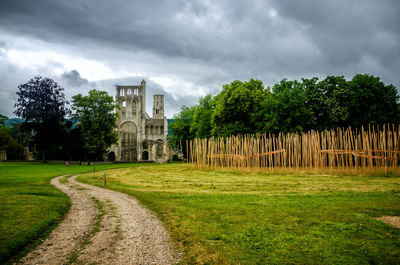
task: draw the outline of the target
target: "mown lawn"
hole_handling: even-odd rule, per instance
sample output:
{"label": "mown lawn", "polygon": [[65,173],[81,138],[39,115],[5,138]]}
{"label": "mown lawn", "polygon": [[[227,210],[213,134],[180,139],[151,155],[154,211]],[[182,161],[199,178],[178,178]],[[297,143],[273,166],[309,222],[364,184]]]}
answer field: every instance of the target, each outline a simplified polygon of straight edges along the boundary
{"label": "mown lawn", "polygon": [[[133,195],[144,205],[155,212],[163,221],[183,254],[182,263],[223,264],[398,264],[400,259],[400,231],[374,219],[383,215],[400,215],[400,178],[392,177],[343,176],[324,174],[297,173],[277,174],[272,173],[254,174],[189,170],[183,164],[165,164],[112,170],[107,171],[107,187]],[[78,180],[99,186],[103,186],[103,174],[83,175]]]}
{"label": "mown lawn", "polygon": [[64,163],[50,163],[46,164],[31,162],[0,162],[0,264],[11,262],[15,260],[36,244],[40,243],[40,239],[47,235],[63,217],[70,205],[69,198],[63,193],[53,187],[50,183],[51,178],[61,175],[89,172],[93,172],[94,167],[99,170],[121,167],[132,166],[132,164],[114,164],[94,165],[90,166],[84,165],[79,166],[74,164],[68,168]]}

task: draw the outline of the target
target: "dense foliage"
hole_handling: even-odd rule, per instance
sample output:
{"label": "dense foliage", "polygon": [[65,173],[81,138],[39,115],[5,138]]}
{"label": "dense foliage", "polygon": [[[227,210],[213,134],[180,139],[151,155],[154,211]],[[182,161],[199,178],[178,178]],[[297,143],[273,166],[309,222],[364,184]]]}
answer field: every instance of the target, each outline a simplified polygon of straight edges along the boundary
{"label": "dense foliage", "polygon": [[312,129],[317,130],[351,126],[357,128],[371,124],[383,124],[388,123],[399,124],[400,118],[400,108],[398,92],[393,85],[386,85],[376,76],[365,74],[357,74],[351,80],[347,80],[342,76],[329,76],[321,81],[316,77],[310,79],[292,80],[285,79],[276,84],[271,88],[265,88],[261,81],[251,79],[245,82],[237,81],[224,85],[222,91],[214,97],[210,95],[200,99],[199,104],[192,106],[184,106],[178,114],[174,116],[174,123],[170,124],[173,135],[171,139],[172,146],[176,146],[188,139],[251,133],[301,132]]}
{"label": "dense foliage", "polygon": [[24,146],[17,141],[16,139],[11,136],[6,128],[0,128],[0,150],[5,150],[7,155],[7,159],[12,160],[20,160],[24,159]]}
{"label": "dense foliage", "polygon": [[67,104],[62,88],[52,79],[37,76],[18,87],[18,100],[16,104],[14,113],[23,119],[23,123],[12,122],[19,119],[9,119],[5,116],[0,114],[1,141],[4,142],[0,149],[6,149],[8,159],[24,159],[24,147],[28,147],[30,152],[36,160],[42,157],[44,162],[48,159],[57,160],[81,160],[94,159],[103,160],[106,150],[118,139],[114,129],[116,120],[115,105],[112,97],[107,94],[107,92],[94,90],[90,91],[88,97],[80,94],[73,97],[73,109],[77,112],[71,117],[66,116],[72,113]]}
{"label": "dense foliage", "polygon": [[61,145],[61,136],[65,130],[64,126],[65,116],[71,112],[66,106],[68,103],[65,99],[63,91],[64,89],[58,85],[55,81],[49,78],[44,78],[40,76],[36,76],[26,83],[18,86],[18,97],[14,113],[25,120],[23,126],[25,131],[33,131],[32,141],[36,149],[43,153],[43,161],[46,161],[46,153],[50,151],[51,147]]}
{"label": "dense foliage", "polygon": [[89,91],[89,95],[85,96],[79,94],[73,97],[73,103],[72,107],[75,112],[74,117],[78,122],[78,126],[81,130],[82,134],[83,145],[88,154],[92,156],[98,160],[102,160],[108,149],[111,145],[117,142],[118,136],[114,129],[116,125],[117,113],[115,112],[117,106],[113,99],[113,97],[108,95],[106,91],[99,91],[94,89],[94,90]]}
{"label": "dense foliage", "polygon": [[0,128],[6,125],[5,124],[5,123],[8,119],[8,117],[4,115],[0,114]]}

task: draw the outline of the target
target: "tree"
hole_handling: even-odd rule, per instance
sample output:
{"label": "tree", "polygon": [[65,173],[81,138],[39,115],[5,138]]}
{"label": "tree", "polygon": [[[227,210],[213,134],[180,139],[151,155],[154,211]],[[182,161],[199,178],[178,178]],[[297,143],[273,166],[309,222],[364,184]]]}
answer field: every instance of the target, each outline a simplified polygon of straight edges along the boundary
{"label": "tree", "polygon": [[43,153],[43,162],[46,162],[46,153],[50,148],[60,144],[62,140],[60,136],[65,129],[64,126],[65,115],[69,114],[70,110],[65,106],[69,103],[65,99],[63,91],[64,89],[58,85],[55,81],[49,78],[44,78],[40,76],[36,76],[26,83],[18,86],[19,91],[17,93],[18,97],[14,113],[18,116],[24,119],[23,128],[27,131],[33,131],[34,133],[32,140],[37,150]]}
{"label": "tree", "polygon": [[266,97],[268,97],[268,91],[265,90],[263,83],[259,80],[250,79],[249,81],[242,82],[237,80],[223,86],[223,90],[215,97],[215,109],[212,115],[211,123],[212,125],[212,135],[217,136],[225,136],[237,134],[245,134],[258,132],[262,130],[264,116],[258,114],[263,111],[262,105]]}
{"label": "tree", "polygon": [[6,125],[5,124],[5,123],[8,119],[8,117],[1,114],[0,115],[0,128]]}
{"label": "tree", "polygon": [[183,105],[181,108],[181,111],[173,116],[173,122],[169,124],[169,128],[170,128],[172,133],[169,137],[170,144],[172,148],[181,148],[184,155],[186,158],[186,140],[190,140],[195,138],[195,134],[190,129],[193,122],[194,112],[195,114],[196,107]]}
{"label": "tree", "polygon": [[25,131],[22,129],[23,125],[21,124],[17,124],[13,123],[11,128],[7,128],[8,132],[10,135],[12,137],[17,140],[17,142],[25,146],[27,145],[29,140],[32,135],[30,131]]}
{"label": "tree", "polygon": [[107,152],[111,145],[117,142],[118,138],[117,132],[113,129],[116,127],[117,113],[115,112],[118,107],[115,103],[112,96],[109,96],[106,91],[90,90],[88,95],[84,96],[80,94],[73,96],[72,108],[75,112],[74,117],[78,122],[78,126],[80,127],[85,148],[88,154],[98,160],[102,160]]}
{"label": "tree", "polygon": [[356,74],[349,83],[350,96],[349,105],[349,113],[350,111],[349,120],[350,124],[355,127],[366,126],[369,124],[378,124],[393,123],[398,124],[400,120],[400,111],[399,96],[396,88],[392,85],[385,85],[379,78],[372,75],[364,74]]}
{"label": "tree", "polygon": [[323,112],[322,119],[319,120],[321,129],[328,129],[338,127],[345,127],[349,126],[349,100],[350,96],[348,83],[343,76],[329,76],[317,84],[323,95],[323,100],[322,105],[324,109]]}
{"label": "tree", "polygon": [[302,85],[304,89],[306,96],[306,105],[313,113],[313,122],[315,125],[314,129],[321,129],[325,128],[326,121],[328,116],[326,107],[325,106],[325,98],[324,93],[321,88],[318,84],[318,77],[314,77],[309,79],[302,78]]}
{"label": "tree", "polygon": [[195,106],[193,117],[193,121],[190,127],[190,132],[195,135],[196,138],[209,138],[211,135],[211,118],[215,107],[215,103],[213,100],[212,96],[209,94],[199,99],[199,104]]}
{"label": "tree", "polygon": [[264,131],[276,133],[281,132],[298,132],[310,129],[314,126],[313,111],[305,105],[307,98],[306,93],[301,83],[297,81],[289,81],[285,79],[273,86],[273,93],[271,97],[266,98],[265,103],[265,124]]}
{"label": "tree", "polygon": [[0,150],[6,150],[8,160],[12,160],[19,159],[24,159],[24,146],[19,143],[15,139],[11,137],[5,128],[0,128]]}

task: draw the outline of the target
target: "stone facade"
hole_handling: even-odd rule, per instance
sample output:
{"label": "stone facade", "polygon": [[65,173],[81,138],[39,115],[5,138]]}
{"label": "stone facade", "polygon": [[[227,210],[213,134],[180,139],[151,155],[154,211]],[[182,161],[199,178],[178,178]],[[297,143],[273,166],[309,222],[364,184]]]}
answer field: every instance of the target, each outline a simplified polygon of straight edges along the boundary
{"label": "stone facade", "polygon": [[116,86],[116,103],[120,106],[119,115],[117,122],[117,130],[119,138],[118,143],[111,148],[115,152],[116,161],[126,162],[141,161],[146,161],[165,162],[170,160],[170,149],[167,137],[168,135],[168,123],[167,119],[164,115],[164,95],[154,95],[153,108],[153,114],[152,119],[146,112],[146,82],[143,80],[139,86]]}

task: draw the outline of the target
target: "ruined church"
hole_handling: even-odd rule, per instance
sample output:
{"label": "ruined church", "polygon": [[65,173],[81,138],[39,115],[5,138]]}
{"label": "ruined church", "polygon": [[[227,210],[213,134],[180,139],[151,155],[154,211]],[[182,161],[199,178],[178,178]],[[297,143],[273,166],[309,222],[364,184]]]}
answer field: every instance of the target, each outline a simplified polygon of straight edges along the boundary
{"label": "ruined church", "polygon": [[168,135],[168,121],[164,114],[164,95],[154,95],[153,106],[153,113],[151,118],[146,112],[146,83],[143,79],[139,86],[116,86],[116,103],[120,106],[119,117],[117,121],[117,130],[119,138],[118,143],[111,148],[115,155],[116,161],[126,162],[141,161],[167,162],[170,158],[170,149],[167,137]]}

